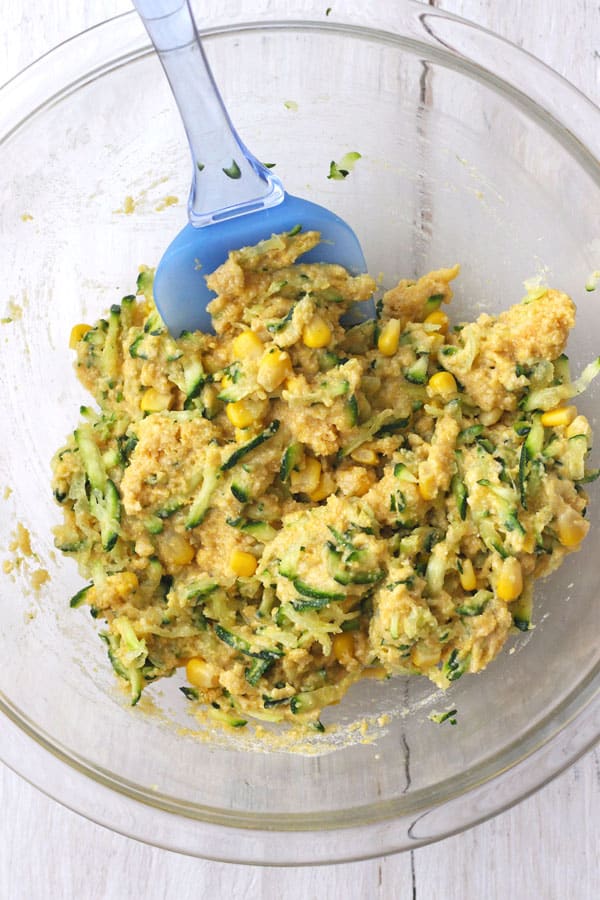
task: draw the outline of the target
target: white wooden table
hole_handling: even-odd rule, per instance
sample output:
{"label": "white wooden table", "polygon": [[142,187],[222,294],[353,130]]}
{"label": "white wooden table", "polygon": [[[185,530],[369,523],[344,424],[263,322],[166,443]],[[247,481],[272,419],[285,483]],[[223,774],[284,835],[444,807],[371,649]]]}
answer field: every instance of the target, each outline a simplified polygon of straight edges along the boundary
{"label": "white wooden table", "polygon": [[[258,898],[265,900],[339,900],[497,900],[596,900],[600,895],[600,748],[596,749],[542,791],[491,821],[444,842],[403,855],[338,866],[297,869],[254,868],[201,861],[152,848],[110,832],[57,805],[0,764],[0,900],[113,900],[175,898],[179,900]],[[595,0],[431,0],[430,4],[465,16],[503,35],[544,60],[600,104],[600,4]],[[0,30],[0,84],[57,43],[106,18],[129,8],[128,0],[108,0],[95,4],[73,0],[4,0]]]}

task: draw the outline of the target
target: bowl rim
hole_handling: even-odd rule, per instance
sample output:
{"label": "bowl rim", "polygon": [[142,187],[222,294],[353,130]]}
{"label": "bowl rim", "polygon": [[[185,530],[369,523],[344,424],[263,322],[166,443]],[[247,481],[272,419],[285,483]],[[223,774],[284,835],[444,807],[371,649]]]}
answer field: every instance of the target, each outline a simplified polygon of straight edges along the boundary
{"label": "bowl rim", "polygon": [[[94,768],[42,733],[0,695],[0,708],[9,723],[0,733],[0,758],[12,769],[54,799],[90,819],[122,833],[168,849],[219,860],[276,865],[297,865],[357,860],[413,848],[464,830],[506,809],[546,784],[593,746],[600,737],[600,665],[586,675],[565,699],[521,738],[467,772],[463,783],[453,777],[454,791],[443,794],[447,781],[437,786],[439,798],[423,804],[418,791],[408,805],[395,799],[327,814],[231,814],[182,804]],[[362,27],[362,4],[351,4],[324,20],[321,4],[303,2],[319,19],[281,19],[287,3],[262,0],[253,6],[255,18],[247,22],[243,10],[202,30],[203,36],[282,28],[312,28],[361,33],[413,49],[425,45],[429,53],[450,66],[461,66],[506,93],[548,128],[559,128],[562,139],[581,165],[599,182],[598,163],[600,152],[600,110],[580,91],[533,56],[479,26],[413,0],[405,0],[378,18],[379,29]],[[33,117],[94,80],[153,52],[135,11],[129,11],[86,30],[50,50],[0,87],[0,145]],[[450,810],[467,794],[478,797],[471,815],[454,818],[455,826],[440,822],[420,837],[416,826],[433,813]],[[156,838],[157,830],[142,821],[150,809],[156,826],[164,815],[185,824],[175,837]],[[90,797],[90,784],[120,797],[113,811],[110,802],[100,813],[96,795]],[[525,66],[532,69],[527,78],[535,87],[531,97],[513,83]],[[43,72],[43,95],[32,108],[30,100]],[[500,78],[499,66],[510,67],[511,78]],[[473,51],[474,45],[485,58],[486,67]],[[401,27],[407,32],[402,36],[387,30]],[[499,47],[503,51],[492,55],[489,48]],[[46,77],[49,61],[53,75]]]}

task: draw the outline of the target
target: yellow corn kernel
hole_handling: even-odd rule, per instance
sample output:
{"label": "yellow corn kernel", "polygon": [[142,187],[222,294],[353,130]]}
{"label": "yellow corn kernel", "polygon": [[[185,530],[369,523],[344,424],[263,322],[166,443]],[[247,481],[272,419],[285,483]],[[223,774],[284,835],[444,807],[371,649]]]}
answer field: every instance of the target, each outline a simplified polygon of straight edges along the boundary
{"label": "yellow corn kernel", "polygon": [[477,585],[477,580],[473,565],[470,559],[467,558],[462,561],[462,572],[459,573],[460,584],[465,591],[472,591],[476,589]]}
{"label": "yellow corn kernel", "polygon": [[150,413],[163,411],[170,408],[172,401],[172,395],[169,393],[163,393],[151,387],[145,390],[140,401],[140,409],[144,412]]}
{"label": "yellow corn kernel", "polygon": [[541,424],[547,427],[568,426],[573,422],[577,415],[577,410],[575,406],[562,406],[542,413],[540,420]]}
{"label": "yellow corn kernel", "polygon": [[188,565],[194,559],[195,553],[194,547],[190,543],[184,536],[176,532],[172,532],[169,536],[160,539],[159,552],[167,566],[179,566]]}
{"label": "yellow corn kernel", "polygon": [[254,422],[254,413],[250,406],[243,400],[228,403],[225,409],[227,417],[233,426],[237,428],[246,428]]}
{"label": "yellow corn kernel", "polygon": [[335,635],[332,640],[332,645],[333,653],[338,662],[346,664],[354,657],[354,637],[352,632],[343,632]]}
{"label": "yellow corn kernel", "polygon": [[303,467],[298,471],[292,470],[290,477],[291,493],[305,493],[309,495],[317,491],[320,482],[322,469],[321,464],[315,457],[307,457]]}
{"label": "yellow corn kernel", "polygon": [[302,332],[302,338],[303,342],[308,348],[315,349],[323,348],[329,344],[332,336],[332,332],[329,326],[320,315],[315,315],[304,328]]}
{"label": "yellow corn kernel", "polygon": [[336,483],[331,473],[327,472],[322,472],[317,488],[309,494],[309,497],[312,502],[318,502],[324,499],[334,492],[336,488]]}
{"label": "yellow corn kernel", "polygon": [[263,356],[259,365],[257,376],[258,383],[266,390],[270,392],[274,390],[284,381],[293,374],[292,364],[288,353],[276,347],[271,347]]}
{"label": "yellow corn kernel", "polygon": [[257,334],[251,330],[245,330],[236,336],[231,345],[233,358],[237,360],[251,359],[260,357],[263,353],[264,347],[263,343]]}
{"label": "yellow corn kernel", "polygon": [[379,458],[376,452],[369,448],[363,447],[359,447],[350,454],[352,459],[356,462],[362,465],[376,466],[379,462]]}
{"label": "yellow corn kernel", "polygon": [[449,323],[449,318],[443,311],[438,309],[429,314],[424,320],[424,324],[435,325],[439,326],[441,332],[445,333],[448,331]]}
{"label": "yellow corn kernel", "polygon": [[413,647],[411,654],[411,661],[417,668],[429,668],[438,664],[441,657],[441,648],[429,646],[427,644],[419,643]]}
{"label": "yellow corn kernel", "polygon": [[201,689],[209,689],[218,685],[218,673],[215,667],[211,664],[199,657],[193,657],[187,661],[186,668],[186,677],[190,684]]}
{"label": "yellow corn kernel", "polygon": [[255,573],[257,566],[257,560],[254,555],[248,552],[239,550],[234,550],[230,559],[230,567],[235,574],[240,577],[250,577]]}
{"label": "yellow corn kernel", "polygon": [[432,473],[424,473],[423,475],[419,475],[418,489],[421,496],[425,501],[433,500],[437,494],[437,485],[435,475]]}
{"label": "yellow corn kernel", "polygon": [[70,349],[75,349],[78,342],[82,340],[86,333],[90,331],[92,327],[84,322],[73,326],[70,333],[69,344]]}
{"label": "yellow corn kernel", "polygon": [[438,372],[431,376],[428,383],[428,388],[435,394],[439,394],[445,399],[453,395],[457,392],[457,384],[454,377],[450,372]]}
{"label": "yellow corn kernel", "polygon": [[400,320],[396,319],[390,319],[383,327],[378,338],[378,350],[382,355],[390,357],[394,355],[398,349],[400,334]]}
{"label": "yellow corn kernel", "polygon": [[557,532],[560,543],[564,546],[570,548],[576,548],[586,536],[589,529],[589,523],[573,509],[567,509],[558,517],[557,524]]}
{"label": "yellow corn kernel", "polygon": [[357,476],[354,482],[354,489],[351,496],[358,496],[356,497],[364,496],[371,488],[374,482],[372,479],[374,473],[370,473],[369,470],[363,468],[355,467],[357,470]]}
{"label": "yellow corn kernel", "polygon": [[503,560],[496,584],[496,592],[499,598],[507,602],[511,602],[517,599],[521,595],[523,588],[523,579],[520,561],[513,557]]}
{"label": "yellow corn kernel", "polygon": [[575,418],[567,428],[565,433],[567,438],[570,438],[582,434],[588,438],[588,445],[591,434],[591,428],[586,417],[582,415],[577,415]]}

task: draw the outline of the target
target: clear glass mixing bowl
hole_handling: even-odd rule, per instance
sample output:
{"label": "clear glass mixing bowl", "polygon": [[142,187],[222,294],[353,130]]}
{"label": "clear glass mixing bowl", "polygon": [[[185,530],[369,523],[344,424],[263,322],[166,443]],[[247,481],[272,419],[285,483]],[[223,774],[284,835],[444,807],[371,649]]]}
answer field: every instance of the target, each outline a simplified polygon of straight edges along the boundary
{"label": "clear glass mixing bowl", "polygon": [[[176,678],[148,690],[149,700],[134,710],[118,689],[90,617],[67,603],[80,584],[74,564],[54,553],[51,528],[60,518],[49,489],[49,460],[77,419],[77,406],[87,399],[73,376],[68,338],[72,323],[93,320],[133,287],[138,263],[155,264],[169,239],[183,225],[190,169],[184,134],[161,69],[133,12],[92,29],[49,53],[0,91],[0,268],[5,286],[1,341],[0,545],[5,560],[22,559],[11,572],[0,572],[0,705],[3,712],[0,757],[55,799],[111,828],[164,847],[216,859],[271,863],[325,862],[393,852],[443,837],[480,821],[528,794],[577,758],[600,734],[598,559],[600,548],[600,503],[592,484],[591,533],[583,548],[535,592],[535,630],[517,638],[484,674],[459,680],[444,699],[423,680],[365,681],[324,718],[340,729],[313,742],[312,753],[288,753],[250,736],[196,735]],[[464,264],[453,311],[456,318],[503,308],[522,297],[524,279],[540,274],[574,296],[580,310],[569,353],[577,371],[600,351],[599,297],[583,290],[591,270],[600,268],[599,111],[572,87],[525,53],[478,28],[415,2],[338,3],[327,16],[324,3],[256,0],[253,4],[201,4],[206,49],[234,121],[259,159],[275,162],[288,190],[331,207],[349,221],[361,238],[371,271],[387,283],[441,265]],[[329,163],[354,150],[363,155],[346,181],[328,181]],[[29,529],[34,557],[8,548],[18,521]],[[458,726],[433,724],[428,713],[456,706]],[[580,405],[594,422],[600,390],[596,381]],[[51,579],[36,591],[31,580],[36,568],[47,569]],[[351,724],[366,717],[365,735]],[[134,212],[126,214],[125,197],[133,197]]]}

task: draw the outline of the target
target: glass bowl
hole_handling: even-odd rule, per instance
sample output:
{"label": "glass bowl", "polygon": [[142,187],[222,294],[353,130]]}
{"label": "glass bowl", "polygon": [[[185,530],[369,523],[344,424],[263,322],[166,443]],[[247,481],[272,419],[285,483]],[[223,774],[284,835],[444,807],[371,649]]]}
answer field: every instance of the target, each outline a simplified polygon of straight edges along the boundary
{"label": "glass bowl", "polygon": [[[190,170],[185,138],[165,78],[134,13],[107,22],[58,47],[12,80],[0,91],[1,230],[0,259],[5,287],[1,339],[0,544],[5,562],[0,578],[0,651],[1,759],[51,796],[103,825],[160,846],[204,857],[250,863],[293,864],[349,860],[412,848],[464,829],[519,800],[554,776],[592,744],[600,732],[598,567],[600,504],[591,485],[590,537],[553,577],[536,586],[534,631],[516,637],[485,673],[460,680],[443,696],[424,680],[364,681],[324,717],[329,732],[295,749],[260,737],[205,730],[190,717],[176,677],[149,689],[145,700],[133,710],[116,684],[90,616],[68,605],[80,583],[74,564],[54,552],[51,528],[61,518],[50,492],[49,459],[76,423],[78,406],[88,399],[75,380],[67,341],[72,323],[94,320],[133,288],[139,263],[153,264],[184,221]],[[523,280],[538,276],[573,295],[579,312],[569,351],[576,372],[600,352],[600,305],[584,287],[600,256],[598,224],[600,112],[581,94],[528,54],[472,25],[415,2],[338,3],[328,15],[324,3],[257,0],[250,13],[239,4],[201,4],[205,46],[235,124],[258,158],[274,163],[288,190],[330,207],[349,221],[361,238],[370,270],[387,284],[460,260],[463,266],[454,306],[455,319],[505,308],[523,296]],[[328,180],[329,165],[350,150],[363,155],[346,181]],[[600,389],[595,381],[580,405],[594,424]],[[458,708],[458,725],[433,723],[431,711]],[[19,522],[29,531],[31,547],[13,540]]]}

